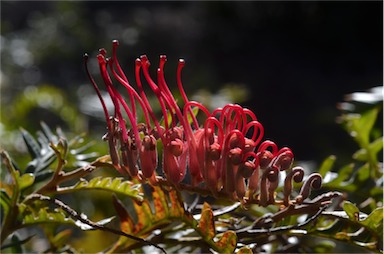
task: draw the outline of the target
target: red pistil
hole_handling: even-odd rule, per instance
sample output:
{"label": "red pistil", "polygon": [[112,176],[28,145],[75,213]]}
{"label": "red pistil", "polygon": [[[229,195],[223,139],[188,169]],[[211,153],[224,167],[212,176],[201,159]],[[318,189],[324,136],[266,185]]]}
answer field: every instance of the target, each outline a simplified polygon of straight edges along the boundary
{"label": "red pistil", "polygon": [[[101,49],[98,58],[101,75],[115,108],[114,116],[110,117],[99,88],[86,67],[87,74],[102,104],[108,128],[107,136],[112,162],[121,173],[124,167],[131,177],[141,176],[153,183],[156,181],[155,170],[159,165],[157,150],[157,143],[160,138],[163,148],[162,168],[169,182],[177,186],[183,180],[188,168],[193,186],[203,182],[205,187],[210,190],[213,195],[223,192],[236,199],[240,200],[253,199],[260,189],[260,203],[265,206],[274,201],[273,191],[277,188],[279,170],[285,170],[291,167],[293,160],[293,154],[291,150],[285,147],[279,150],[275,143],[268,140],[260,143],[264,135],[264,128],[252,111],[235,104],[229,104],[221,108],[216,109],[211,112],[199,102],[189,101],[182,84],[181,73],[185,64],[184,60],[180,59],[177,68],[177,85],[183,101],[183,108],[178,105],[166,82],[164,74],[164,67],[167,60],[165,55],[161,55],[157,75],[157,84],[151,77],[149,71],[150,62],[145,54],[135,61],[135,75],[137,90],[131,86],[118,61],[116,51],[119,41],[113,41],[112,59],[106,58],[106,49]],[[156,96],[165,125],[161,125],[150,104],[142,84],[141,76],[143,76],[147,84]],[[126,88],[129,102],[125,100],[114,85],[109,72],[115,80]],[[140,106],[144,114],[145,124],[137,123],[137,112]],[[197,108],[202,114],[197,118],[193,110]],[[126,123],[123,116],[122,108],[128,118]],[[87,66],[87,55],[84,61]]]}

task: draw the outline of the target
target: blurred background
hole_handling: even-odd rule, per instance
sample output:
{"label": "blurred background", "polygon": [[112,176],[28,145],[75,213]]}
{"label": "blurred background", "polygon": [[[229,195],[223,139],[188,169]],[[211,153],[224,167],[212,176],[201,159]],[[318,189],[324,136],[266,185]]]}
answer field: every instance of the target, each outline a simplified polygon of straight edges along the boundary
{"label": "blurred background", "polygon": [[[365,90],[383,84],[383,1],[291,2],[237,2],[214,2],[198,1],[194,2],[52,1],[1,1],[1,138],[3,148],[16,152],[24,150],[19,145],[20,135],[17,129],[22,126],[32,133],[40,128],[40,121],[44,121],[51,127],[59,126],[71,133],[87,132],[92,137],[100,139],[105,130],[101,109],[84,71],[82,57],[85,52],[95,57],[99,48],[103,47],[110,51],[113,39],[118,39],[121,45],[118,51],[120,62],[128,77],[133,80],[135,58],[147,53],[154,69],[158,62],[158,56],[165,53],[168,57],[165,75],[171,88],[176,89],[176,68],[179,57],[186,59],[186,66],[183,71],[183,82],[188,95],[214,107],[230,102],[236,102],[253,110],[266,130],[265,138],[274,140],[278,145],[291,147],[297,160],[320,161],[331,154],[349,158],[358,147],[335,121],[339,113],[335,105],[342,101],[345,94]],[[94,60],[90,66],[97,76]]]}

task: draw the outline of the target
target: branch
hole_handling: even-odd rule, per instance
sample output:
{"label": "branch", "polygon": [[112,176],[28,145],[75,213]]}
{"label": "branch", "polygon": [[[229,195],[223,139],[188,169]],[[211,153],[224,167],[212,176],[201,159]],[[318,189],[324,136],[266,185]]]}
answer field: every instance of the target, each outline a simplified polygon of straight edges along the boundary
{"label": "branch", "polygon": [[149,245],[154,247],[160,250],[164,253],[166,253],[165,249],[156,244],[146,240],[126,233],[118,230],[101,225],[98,224],[86,218],[87,217],[83,214],[79,214],[73,209],[64,203],[62,201],[38,194],[31,194],[30,196],[26,198],[26,201],[33,200],[47,201],[56,205],[69,214],[69,216],[76,220],[77,220],[92,227],[93,228],[112,233],[117,235],[124,236],[128,238],[141,243],[144,245]]}
{"label": "branch", "polygon": [[[37,194],[53,193],[57,191],[57,188],[60,183],[75,179],[78,179],[87,175],[97,168],[102,166],[113,167],[111,164],[105,162],[110,156],[104,156],[98,158],[94,161],[89,164],[74,170],[70,172],[65,172],[61,170],[64,164],[60,163],[57,168],[54,174],[49,182],[36,191]],[[61,158],[61,155],[58,153],[55,154],[58,156],[60,162]],[[55,152],[57,151],[53,148]]]}

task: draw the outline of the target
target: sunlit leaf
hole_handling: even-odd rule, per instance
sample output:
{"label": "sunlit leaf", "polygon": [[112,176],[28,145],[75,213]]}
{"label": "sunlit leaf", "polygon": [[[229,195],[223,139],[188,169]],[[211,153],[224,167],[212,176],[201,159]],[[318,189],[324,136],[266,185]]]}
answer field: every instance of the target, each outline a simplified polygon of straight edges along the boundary
{"label": "sunlit leaf", "polygon": [[60,209],[56,209],[55,211],[48,211],[48,208],[41,208],[38,212],[34,212],[27,208],[27,209],[24,210],[24,214],[22,214],[22,225],[25,226],[33,225],[38,224],[51,223],[66,224],[75,225],[75,221],[68,217],[66,213]]}
{"label": "sunlit leaf", "polygon": [[362,138],[365,143],[369,143],[369,139],[370,133],[375,122],[379,111],[379,107],[375,107],[370,110],[369,110],[362,114],[359,120],[358,125],[359,129],[358,127],[359,134],[363,137]]}
{"label": "sunlit leaf", "polygon": [[140,185],[127,180],[126,181],[121,177],[116,178],[110,177],[103,177],[99,176],[88,181],[82,178],[77,184],[73,185],[75,186],[58,188],[58,192],[63,193],[71,192],[79,190],[101,190],[113,192],[117,194],[122,194],[130,197],[138,201],[143,201],[143,194],[140,190]]}
{"label": "sunlit leaf", "polygon": [[19,189],[22,190],[30,186],[34,183],[35,178],[34,174],[30,173],[25,173],[27,174],[24,174],[18,178]]}
{"label": "sunlit leaf", "polygon": [[355,205],[348,201],[345,201],[343,207],[344,211],[346,212],[348,216],[351,221],[357,221],[359,217],[359,212],[360,212],[356,205]]}
{"label": "sunlit leaf", "polygon": [[365,220],[361,221],[361,225],[362,224],[370,228],[379,234],[381,234],[383,233],[382,228],[383,230],[383,215],[384,217],[383,211],[383,207],[379,207],[381,208],[376,208],[375,210],[371,212]]}

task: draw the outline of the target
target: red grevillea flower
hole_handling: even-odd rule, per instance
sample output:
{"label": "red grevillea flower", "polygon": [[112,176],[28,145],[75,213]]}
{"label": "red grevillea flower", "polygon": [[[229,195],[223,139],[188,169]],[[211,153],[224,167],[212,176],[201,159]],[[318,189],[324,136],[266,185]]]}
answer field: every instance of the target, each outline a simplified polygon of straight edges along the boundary
{"label": "red grevillea flower", "polygon": [[[221,108],[216,109],[211,112],[199,102],[189,100],[184,90],[181,79],[181,73],[185,63],[183,59],[179,60],[177,69],[176,82],[182,98],[182,107],[178,105],[164,78],[164,67],[167,56],[161,55],[156,80],[151,77],[149,71],[150,63],[145,54],[137,59],[135,65],[135,86],[130,83],[124,73],[117,59],[116,50],[119,44],[117,40],[113,42],[112,57],[106,57],[106,49],[101,49],[97,57],[103,81],[114,105],[114,112],[108,111],[98,86],[90,74],[87,67],[87,56],[85,56],[85,64],[88,75],[98,95],[102,105],[107,123],[107,133],[105,137],[109,144],[111,160],[119,172],[141,180],[149,179],[151,183],[156,183],[156,168],[162,168],[167,180],[172,184],[177,186],[189,174],[193,186],[205,186],[214,196],[221,192],[241,201],[245,196],[249,197],[258,192],[267,193],[276,189],[278,182],[278,172],[290,168],[293,160],[293,152],[287,147],[279,149],[275,143],[269,140],[261,142],[265,130],[252,111],[235,104],[229,104]],[[161,108],[162,115],[158,118],[155,114],[150,104],[143,86],[148,86],[156,97]],[[137,111],[142,110],[144,117],[144,123],[137,123]],[[158,159],[158,146],[161,141],[163,149],[162,158]],[[126,90],[126,98],[118,91],[117,86],[123,86]],[[260,194],[260,199],[269,200],[267,194]],[[259,190],[259,186],[269,189],[267,191]],[[199,117],[194,114],[198,107]]]}

